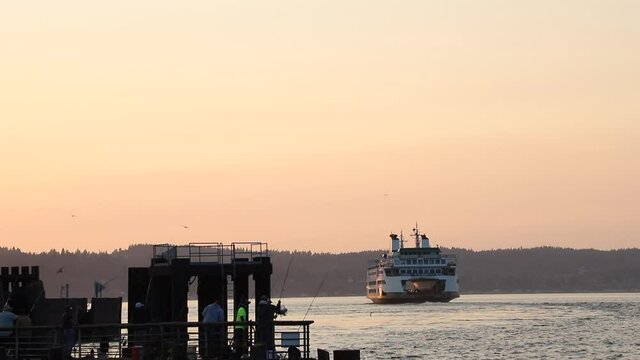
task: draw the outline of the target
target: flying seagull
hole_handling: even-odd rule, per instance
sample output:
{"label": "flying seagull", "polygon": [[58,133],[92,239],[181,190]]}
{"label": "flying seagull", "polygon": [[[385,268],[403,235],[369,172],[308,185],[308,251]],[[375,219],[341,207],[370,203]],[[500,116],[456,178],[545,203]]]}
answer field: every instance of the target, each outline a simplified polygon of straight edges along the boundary
{"label": "flying seagull", "polygon": [[70,213],[70,216],[73,218],[77,217],[77,215],[72,213]]}
{"label": "flying seagull", "polygon": [[182,225],[183,228],[188,229],[189,229],[189,227],[185,225]]}
{"label": "flying seagull", "polygon": [[61,267],[56,271],[57,275],[59,273],[63,273],[63,267]]}

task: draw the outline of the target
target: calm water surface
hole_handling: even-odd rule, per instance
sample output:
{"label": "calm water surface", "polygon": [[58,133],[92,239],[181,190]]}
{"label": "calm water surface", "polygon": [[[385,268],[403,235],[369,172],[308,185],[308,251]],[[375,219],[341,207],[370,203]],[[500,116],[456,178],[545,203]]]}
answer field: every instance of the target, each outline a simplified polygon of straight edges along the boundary
{"label": "calm water surface", "polygon": [[[447,304],[432,303],[393,305],[374,305],[363,297],[339,297],[317,298],[306,317],[315,321],[312,327],[312,348],[338,349],[343,348],[360,349],[362,359],[430,359],[434,358],[481,359],[614,359],[619,358],[640,359],[640,294],[520,294],[516,295],[465,295]],[[290,320],[303,317],[311,301],[309,298],[286,299]]]}
{"label": "calm water surface", "polygon": [[[282,301],[290,311],[285,320],[301,320],[309,308],[307,319],[316,321],[311,327],[312,352],[317,348],[332,350],[343,348],[361,349],[361,359],[431,359],[435,358],[472,359],[640,359],[640,293],[627,294],[529,294],[507,295],[465,295],[447,304],[434,303],[391,305],[374,305],[364,297],[334,297],[316,298],[310,309],[311,298],[286,298]],[[190,305],[189,321],[197,321],[197,305],[194,300]],[[250,318],[256,319],[252,308]]]}

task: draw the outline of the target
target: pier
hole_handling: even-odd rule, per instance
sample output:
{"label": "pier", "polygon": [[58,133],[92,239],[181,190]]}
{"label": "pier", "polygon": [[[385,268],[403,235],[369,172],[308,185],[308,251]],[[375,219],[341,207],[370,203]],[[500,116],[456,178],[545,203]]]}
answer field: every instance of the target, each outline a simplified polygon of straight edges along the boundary
{"label": "pier", "polygon": [[[255,319],[261,296],[271,296],[271,276],[273,270],[267,244],[259,242],[245,242],[226,245],[221,243],[194,243],[186,245],[154,245],[149,266],[128,268],[128,318],[126,323],[121,322],[122,298],[92,298],[90,311],[86,298],[46,298],[38,267],[2,268],[0,275],[1,288],[0,299],[11,306],[24,321],[14,328],[1,328],[7,335],[0,338],[0,359],[63,359],[64,348],[69,345],[68,329],[63,328],[62,319],[65,309],[72,309],[74,338],[71,353],[71,358],[82,359],[100,358],[107,359],[166,359],[176,360],[206,359],[204,348],[214,346],[217,350],[216,359],[265,359],[269,358],[310,359],[310,326],[314,321],[273,321],[274,350],[267,350],[267,344],[258,342],[255,335],[260,324],[255,321],[240,322],[202,323],[202,310],[215,299],[219,301],[226,319],[232,319],[242,300],[253,294],[251,318]],[[189,286],[197,281],[198,322],[188,322]],[[213,327],[220,335],[214,345],[204,335]],[[246,328],[242,338],[233,335],[238,326]],[[141,310],[135,304],[144,305],[144,316],[138,316]],[[229,303],[233,304],[233,313],[229,314]]]}

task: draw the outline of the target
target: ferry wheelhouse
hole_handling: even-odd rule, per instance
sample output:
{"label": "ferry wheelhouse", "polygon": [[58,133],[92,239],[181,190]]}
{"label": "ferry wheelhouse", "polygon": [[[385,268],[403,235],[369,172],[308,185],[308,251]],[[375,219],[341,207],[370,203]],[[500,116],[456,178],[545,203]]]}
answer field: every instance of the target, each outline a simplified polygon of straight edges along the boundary
{"label": "ferry wheelhouse", "polygon": [[448,302],[459,297],[459,284],[456,272],[457,261],[455,256],[442,254],[440,247],[431,247],[429,238],[425,235],[420,233],[416,224],[413,234],[415,241],[415,247],[404,247],[404,240],[402,235],[391,234],[391,251],[385,254],[379,259],[370,261],[367,273],[367,298],[378,304],[417,302]]}

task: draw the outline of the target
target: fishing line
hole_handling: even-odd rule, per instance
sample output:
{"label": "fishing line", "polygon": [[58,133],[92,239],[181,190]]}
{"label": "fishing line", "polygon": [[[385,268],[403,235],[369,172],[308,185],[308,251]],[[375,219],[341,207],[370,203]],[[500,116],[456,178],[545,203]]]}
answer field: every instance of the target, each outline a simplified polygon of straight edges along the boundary
{"label": "fishing line", "polygon": [[31,307],[29,312],[27,316],[29,316],[30,317],[36,306],[41,298],[41,297],[44,293],[44,286],[39,293],[36,299]]}
{"label": "fishing line", "polygon": [[[304,316],[302,320],[303,321],[305,320],[316,298],[326,279],[328,275],[328,273],[325,273],[319,286],[316,291],[314,296],[309,306],[306,311]],[[298,330],[299,332],[299,330],[302,325],[301,324]]]}
{"label": "fishing line", "polygon": [[281,274],[278,274],[278,276],[274,278],[276,279],[271,283],[270,293],[271,292],[273,292],[274,286],[279,282]]}
{"label": "fishing line", "polygon": [[280,292],[279,301],[282,299],[283,291],[284,293],[286,281],[288,277],[289,271],[291,267],[293,259],[294,258],[296,253],[292,253],[292,255],[288,264],[284,277],[281,290]]}

